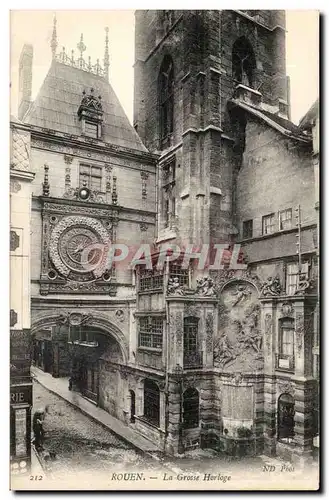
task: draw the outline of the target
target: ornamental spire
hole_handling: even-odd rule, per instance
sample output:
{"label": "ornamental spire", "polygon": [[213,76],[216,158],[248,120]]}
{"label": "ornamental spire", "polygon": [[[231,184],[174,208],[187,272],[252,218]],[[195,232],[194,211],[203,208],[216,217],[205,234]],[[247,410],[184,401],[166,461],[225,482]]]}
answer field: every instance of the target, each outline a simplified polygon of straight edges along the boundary
{"label": "ornamental spire", "polygon": [[52,58],[55,59],[56,55],[57,48],[58,44],[57,39],[57,31],[56,27],[57,23],[56,14],[54,15],[53,24],[53,29],[51,41],[50,45],[51,47],[52,54]]}
{"label": "ornamental spire", "polygon": [[109,77],[109,39],[108,37],[109,29],[107,26],[105,29],[106,36],[105,39],[105,43],[104,62],[104,69],[105,77],[108,81]]}

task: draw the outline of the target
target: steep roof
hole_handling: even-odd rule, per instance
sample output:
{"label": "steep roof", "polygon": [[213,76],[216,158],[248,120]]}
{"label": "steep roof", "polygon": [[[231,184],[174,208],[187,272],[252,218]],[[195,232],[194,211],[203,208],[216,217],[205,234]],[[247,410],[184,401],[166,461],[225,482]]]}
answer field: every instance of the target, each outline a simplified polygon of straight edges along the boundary
{"label": "steep roof", "polygon": [[299,127],[302,129],[307,128],[311,126],[313,121],[319,116],[319,99],[317,99],[313,104],[309,110],[307,112],[301,119],[299,123]]}
{"label": "steep roof", "polygon": [[311,137],[303,132],[299,127],[289,120],[276,114],[270,112],[259,106],[256,107],[248,103],[240,101],[239,99],[231,99],[231,103],[232,103],[241,108],[265,122],[272,127],[282,134],[295,139],[299,140],[303,142],[311,142]]}
{"label": "steep roof", "polygon": [[24,118],[25,123],[41,127],[79,136],[81,135],[81,128],[77,114],[83,95],[84,89],[88,94],[93,87],[96,96],[100,95],[102,99],[103,116],[102,133],[102,138],[104,142],[145,152],[147,150],[129,121],[112,87],[105,79],[94,74],[53,60],[52,64],[37,96]]}

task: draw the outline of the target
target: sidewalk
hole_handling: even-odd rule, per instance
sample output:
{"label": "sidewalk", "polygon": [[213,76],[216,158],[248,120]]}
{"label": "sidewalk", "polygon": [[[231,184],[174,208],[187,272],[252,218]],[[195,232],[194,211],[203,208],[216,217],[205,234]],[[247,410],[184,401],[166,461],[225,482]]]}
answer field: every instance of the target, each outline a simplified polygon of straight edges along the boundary
{"label": "sidewalk", "polygon": [[140,451],[149,453],[163,451],[150,441],[132,429],[127,426],[104,410],[96,406],[87,400],[78,393],[73,391],[69,391],[68,386],[68,380],[65,378],[53,378],[50,373],[46,373],[34,366],[31,366],[31,374],[34,379],[49,391],[55,394],[77,408],[83,413],[96,421],[108,429],[136,449]]}

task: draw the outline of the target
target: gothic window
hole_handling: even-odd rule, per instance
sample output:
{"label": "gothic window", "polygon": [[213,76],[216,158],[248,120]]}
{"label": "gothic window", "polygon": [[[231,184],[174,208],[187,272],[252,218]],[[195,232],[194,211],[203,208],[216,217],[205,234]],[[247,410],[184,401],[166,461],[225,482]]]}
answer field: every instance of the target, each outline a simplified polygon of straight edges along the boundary
{"label": "gothic window", "polygon": [[160,406],[160,393],[158,385],[150,379],[145,379],[144,386],[144,418],[154,425],[159,426]]}
{"label": "gothic window", "polygon": [[246,220],[248,221],[243,221],[243,237],[244,239],[248,238],[252,238],[253,234],[253,220]]}
{"label": "gothic window", "polygon": [[273,213],[262,217],[262,229],[263,235],[275,233],[275,214]]}
{"label": "gothic window", "polygon": [[286,230],[291,228],[292,226],[292,210],[291,208],[289,209],[283,210],[279,212],[279,229],[282,230]]}
{"label": "gothic window", "polygon": [[81,188],[86,181],[86,186],[90,189],[94,191],[101,191],[102,183],[102,168],[97,166],[93,166],[85,164],[80,164],[79,173],[79,184]]}
{"label": "gothic window", "polygon": [[290,443],[292,442],[294,434],[294,415],[295,411],[294,406],[295,405],[293,397],[289,394],[285,393],[281,394],[278,400],[278,440],[283,442]]}
{"label": "gothic window", "polygon": [[199,426],[199,394],[197,390],[193,388],[189,388],[184,392],[183,397],[183,428],[194,428]]}
{"label": "gothic window", "polygon": [[163,317],[152,317],[148,316],[146,317],[139,317],[139,347],[143,347],[157,349],[162,349],[163,337]]}
{"label": "gothic window", "polygon": [[173,131],[173,118],[174,96],[174,71],[172,58],[168,55],[164,57],[160,70],[159,79],[159,85],[160,127],[160,137],[162,142],[162,146],[165,147],[169,144],[169,138]]}
{"label": "gothic window", "polygon": [[280,321],[279,342],[279,350],[280,356],[285,357],[293,357],[294,353],[294,319],[285,318]]}
{"label": "gothic window", "polygon": [[244,37],[239,37],[235,42],[233,46],[232,55],[232,73],[233,77],[237,82],[252,88],[254,81],[254,73],[256,66],[256,62],[253,50],[248,40]]}

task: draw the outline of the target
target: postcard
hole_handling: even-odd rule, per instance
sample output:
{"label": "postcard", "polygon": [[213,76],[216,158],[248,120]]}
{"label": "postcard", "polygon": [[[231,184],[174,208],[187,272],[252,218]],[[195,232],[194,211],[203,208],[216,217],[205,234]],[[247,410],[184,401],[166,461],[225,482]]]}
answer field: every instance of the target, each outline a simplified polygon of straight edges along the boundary
{"label": "postcard", "polygon": [[211,490],[314,491],[319,489],[320,333],[319,288],[319,11],[267,10],[12,10],[11,15],[10,216],[10,473],[12,490]]}

